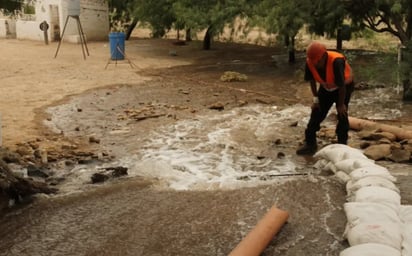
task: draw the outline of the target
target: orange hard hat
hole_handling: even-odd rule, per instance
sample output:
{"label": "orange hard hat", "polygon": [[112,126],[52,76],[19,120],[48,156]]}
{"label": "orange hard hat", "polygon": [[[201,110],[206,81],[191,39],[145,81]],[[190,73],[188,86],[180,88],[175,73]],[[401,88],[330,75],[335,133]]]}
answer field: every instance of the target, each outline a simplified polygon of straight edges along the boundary
{"label": "orange hard hat", "polygon": [[321,43],[315,41],[310,44],[307,49],[307,60],[311,62],[312,64],[316,65],[322,57],[327,50],[325,45]]}

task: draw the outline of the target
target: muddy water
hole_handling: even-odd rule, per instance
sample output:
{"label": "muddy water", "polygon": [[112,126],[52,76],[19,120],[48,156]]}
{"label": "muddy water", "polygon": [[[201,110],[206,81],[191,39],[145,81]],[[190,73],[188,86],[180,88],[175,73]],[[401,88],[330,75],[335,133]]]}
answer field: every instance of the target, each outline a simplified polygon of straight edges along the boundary
{"label": "muddy water", "polygon": [[[297,140],[304,128],[309,109],[301,104],[285,108],[278,108],[271,106],[253,106],[237,108],[223,114],[207,113],[159,127],[149,132],[141,139],[130,144],[138,144],[140,148],[133,148],[127,143],[118,146],[126,147],[128,153],[121,156],[113,165],[127,166],[131,172],[129,177],[101,186],[85,185],[86,181],[99,166],[77,166],[67,174],[67,182],[61,185],[61,194],[50,198],[40,198],[34,204],[3,216],[0,222],[0,255],[227,255],[273,204],[291,213],[289,221],[263,254],[265,255],[337,255],[347,245],[342,236],[344,230],[345,218],[342,208],[345,198],[344,187],[332,177],[318,172],[312,168],[313,160],[300,158],[293,155]],[[409,112],[409,106],[399,107],[386,93],[364,92],[355,93],[351,112],[360,117],[366,116],[376,118],[406,118]],[[60,118],[53,118],[55,126],[69,134],[74,129],[68,125],[67,112],[82,102],[71,102],[65,107],[57,107],[53,112]],[[117,121],[115,131],[133,131],[133,127],[127,128]],[[100,132],[111,141],[110,136],[120,136],[112,130]],[[107,127],[108,120],[101,120],[105,125],[97,123],[96,127]],[[289,126],[298,120],[296,128]],[[281,138],[282,144],[273,143]]]}
{"label": "muddy water", "polygon": [[289,222],[267,250],[265,255],[300,255],[305,252],[311,255],[335,255],[344,245],[341,238],[343,227],[341,203],[342,199],[341,186],[327,179],[309,179],[305,178],[279,180],[277,185],[226,191],[188,191],[158,190],[151,187],[149,183],[134,180],[99,189],[82,195],[74,195],[40,201],[18,213],[2,218],[0,255],[227,255],[273,204],[288,210],[291,214]]}

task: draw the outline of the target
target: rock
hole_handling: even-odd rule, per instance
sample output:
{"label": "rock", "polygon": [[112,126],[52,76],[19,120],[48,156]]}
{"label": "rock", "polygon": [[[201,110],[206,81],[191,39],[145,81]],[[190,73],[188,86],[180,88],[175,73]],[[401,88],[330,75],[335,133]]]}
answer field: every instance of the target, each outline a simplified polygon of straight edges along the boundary
{"label": "rock", "polygon": [[106,181],[110,179],[111,178],[116,178],[127,175],[128,173],[128,168],[120,166],[116,166],[118,167],[110,167],[104,168],[104,171],[92,174],[91,180],[93,184],[97,183],[101,183]]}
{"label": "rock", "polygon": [[13,174],[6,163],[0,160],[0,191],[2,191],[6,198],[19,202],[37,193],[43,193],[48,194],[55,193],[58,189],[48,187],[48,185],[43,182],[33,181]]}
{"label": "rock", "polygon": [[392,142],[396,140],[396,136],[393,134],[389,132],[375,131],[366,130],[364,131],[360,131],[358,134],[358,135],[361,139],[370,140],[379,140],[385,138]]}
{"label": "rock", "polygon": [[128,174],[128,168],[120,166],[116,166],[118,167],[111,167],[105,168],[105,170],[112,171],[111,175],[113,176],[111,177],[117,177],[124,176]]}
{"label": "rock", "polygon": [[210,109],[217,110],[221,111],[224,110],[224,105],[222,103],[218,102],[219,103],[215,103],[209,106],[208,108]]}
{"label": "rock", "polygon": [[297,127],[298,125],[298,121],[295,121],[293,122],[288,126],[293,127]]}
{"label": "rock", "polygon": [[100,143],[100,139],[93,137],[95,136],[90,136],[89,139],[89,143],[94,143],[99,144]]}
{"label": "rock", "polygon": [[410,152],[406,150],[398,149],[394,149],[391,154],[388,158],[388,159],[397,163],[406,163],[410,161],[411,156],[411,152]]}
{"label": "rock", "polygon": [[110,178],[108,174],[100,173],[94,173],[91,178],[91,180],[93,184],[97,183],[101,183],[104,182]]}
{"label": "rock", "polygon": [[285,158],[286,154],[282,152],[278,152],[277,157],[278,159],[282,159]]}
{"label": "rock", "polygon": [[2,160],[7,163],[20,163],[21,161],[21,159],[19,155],[6,149],[0,148],[0,160]]}
{"label": "rock", "polygon": [[380,144],[378,145],[372,145],[365,149],[364,154],[371,159],[376,160],[380,160],[388,157],[391,153],[391,145],[387,144]]}
{"label": "rock", "polygon": [[17,153],[21,156],[29,156],[33,155],[33,150],[30,146],[26,145],[21,145],[16,149],[16,153]]}
{"label": "rock", "polygon": [[46,171],[42,170],[39,168],[33,165],[29,165],[27,168],[27,175],[33,177],[48,178],[50,176]]}

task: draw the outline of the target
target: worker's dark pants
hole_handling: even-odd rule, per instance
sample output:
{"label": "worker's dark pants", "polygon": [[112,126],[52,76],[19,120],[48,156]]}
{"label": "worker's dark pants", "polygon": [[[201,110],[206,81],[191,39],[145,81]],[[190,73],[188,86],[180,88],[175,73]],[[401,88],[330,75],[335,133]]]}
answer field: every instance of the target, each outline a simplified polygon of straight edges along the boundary
{"label": "worker's dark pants", "polygon": [[[316,132],[320,130],[320,126],[321,122],[325,119],[333,103],[337,104],[339,97],[339,90],[335,90],[331,92],[327,91],[321,85],[318,91],[319,104],[319,108],[312,109],[312,110],[309,122],[305,131],[305,136],[306,144],[311,145],[316,145]],[[349,122],[348,117],[342,117],[338,115],[338,122],[336,128],[336,132],[339,144],[347,144],[349,127]],[[347,111],[351,95],[354,89],[354,84],[352,83],[346,86],[346,95],[344,103],[346,105]]]}

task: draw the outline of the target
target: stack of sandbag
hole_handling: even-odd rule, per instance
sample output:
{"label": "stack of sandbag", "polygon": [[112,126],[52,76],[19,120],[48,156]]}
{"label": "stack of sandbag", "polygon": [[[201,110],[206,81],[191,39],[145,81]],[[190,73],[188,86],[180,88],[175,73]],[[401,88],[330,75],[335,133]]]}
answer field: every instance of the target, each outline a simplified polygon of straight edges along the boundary
{"label": "stack of sandbag", "polygon": [[394,183],[396,180],[390,173],[387,168],[377,165],[374,161],[369,159],[359,150],[345,145],[337,144],[333,144],[325,147],[318,151],[314,156],[320,158],[315,165],[318,168],[333,171],[340,181],[346,183],[347,197],[347,203],[344,204],[344,209],[347,219],[347,223],[344,237],[348,240],[350,247],[341,252],[339,256],[345,256],[360,255],[364,256],[371,255],[377,256],[408,255],[412,255],[412,227],[411,223],[412,219],[412,206],[407,206],[401,205],[401,199],[399,190]]}

